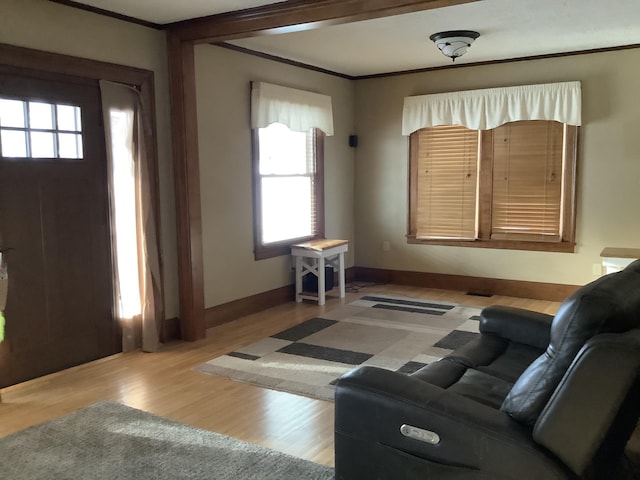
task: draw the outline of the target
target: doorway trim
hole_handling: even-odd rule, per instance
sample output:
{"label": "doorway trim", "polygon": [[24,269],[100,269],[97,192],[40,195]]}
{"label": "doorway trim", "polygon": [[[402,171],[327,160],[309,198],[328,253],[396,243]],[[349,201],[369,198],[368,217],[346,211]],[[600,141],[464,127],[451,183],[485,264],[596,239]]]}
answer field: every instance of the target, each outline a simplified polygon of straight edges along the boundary
{"label": "doorway trim", "polygon": [[167,32],[168,66],[171,107],[172,141],[176,195],[180,312],[182,339],[192,341],[204,338],[206,334],[206,324],[204,303],[203,250],[200,186],[195,60],[194,46],[198,44],[215,43],[234,39],[358,21],[473,2],[479,0],[384,0],[373,2],[362,0],[324,0],[312,2],[305,0],[292,0],[165,25]]}

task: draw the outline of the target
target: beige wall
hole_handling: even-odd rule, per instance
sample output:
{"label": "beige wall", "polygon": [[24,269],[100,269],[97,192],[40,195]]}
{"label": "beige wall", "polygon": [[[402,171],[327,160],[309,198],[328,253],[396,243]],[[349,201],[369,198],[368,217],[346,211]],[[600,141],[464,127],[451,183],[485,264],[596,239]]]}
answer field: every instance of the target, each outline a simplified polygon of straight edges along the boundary
{"label": "beige wall", "polygon": [[[592,265],[600,262],[599,253],[604,246],[639,247],[640,227],[637,211],[640,206],[640,138],[637,132],[640,118],[640,91],[634,87],[640,74],[640,49],[543,60],[461,68],[367,80],[351,81],[212,46],[196,47],[196,62],[202,193],[205,305],[209,307],[293,283],[290,258],[282,257],[259,261],[253,260],[252,204],[249,117],[249,81],[261,80],[332,95],[337,135],[327,138],[325,160],[326,236],[351,240],[347,265],[573,284],[585,283],[593,278]],[[581,129],[578,180],[577,248],[575,254],[549,253],[415,245],[406,244],[408,139],[400,135],[402,104],[404,96],[459,90],[580,79],[583,87],[583,125]],[[162,32],[42,0],[0,0],[0,42],[9,44],[148,69],[155,71],[162,228],[167,317],[178,316],[175,216],[165,36]],[[347,139],[352,132],[359,135],[359,149],[348,148]],[[383,253],[382,241],[390,241],[392,250]]]}
{"label": "beige wall", "polygon": [[330,95],[333,103],[335,136],[325,138],[325,228],[327,238],[350,239],[351,247],[346,259],[347,267],[353,265],[353,194],[354,150],[348,146],[348,137],[353,131],[353,83],[344,79],[279,63],[223,48],[209,45],[196,46],[196,69],[200,155],[205,301],[205,306],[210,307],[294,283],[291,257],[285,256],[255,261],[253,253],[253,224],[250,115],[250,81],[264,81]]}
{"label": "beige wall", "polygon": [[178,316],[177,271],[177,257],[173,176],[171,149],[166,44],[164,32],[159,31],[42,0],[0,0],[0,43],[7,44],[152,70],[155,74],[156,106],[158,140],[161,213],[161,239],[163,252],[166,299],[166,314],[168,318]]}
{"label": "beige wall", "polygon": [[[593,279],[593,264],[600,262],[599,252],[606,246],[640,247],[640,89],[636,88],[640,74],[640,49],[559,58],[460,68],[356,81],[355,128],[361,142],[356,155],[356,265],[367,267],[570,284],[583,284]],[[415,245],[406,244],[408,138],[401,136],[401,119],[404,96],[452,91],[572,80],[582,81],[583,125],[580,131],[578,168],[577,247],[574,254]],[[385,240],[391,242],[391,250],[383,253],[382,244]]]}

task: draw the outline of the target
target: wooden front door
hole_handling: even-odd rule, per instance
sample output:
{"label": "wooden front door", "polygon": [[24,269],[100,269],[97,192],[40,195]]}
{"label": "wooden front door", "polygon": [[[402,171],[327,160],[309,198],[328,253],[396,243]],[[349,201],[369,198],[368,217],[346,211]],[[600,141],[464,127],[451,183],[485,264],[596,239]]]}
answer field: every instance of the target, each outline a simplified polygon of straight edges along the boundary
{"label": "wooden front door", "polygon": [[120,331],[112,312],[112,287],[107,175],[99,89],[96,83],[72,77],[50,76],[2,68],[0,74],[0,249],[11,249],[5,254],[9,276],[9,289],[5,313],[6,321],[5,341],[0,344],[0,388],[121,351]]}

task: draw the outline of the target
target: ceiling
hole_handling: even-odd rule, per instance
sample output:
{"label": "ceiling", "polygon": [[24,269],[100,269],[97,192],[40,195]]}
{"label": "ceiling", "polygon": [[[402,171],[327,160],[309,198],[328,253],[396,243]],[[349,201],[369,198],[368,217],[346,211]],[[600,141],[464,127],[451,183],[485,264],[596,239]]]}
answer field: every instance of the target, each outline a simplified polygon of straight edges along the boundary
{"label": "ceiling", "polygon": [[[443,30],[466,29],[478,31],[480,36],[464,56],[456,60],[456,64],[472,63],[640,44],[640,0],[615,0],[611,2],[599,0],[483,0],[475,2],[419,12],[289,33],[265,35],[230,41],[233,45],[306,64],[354,77],[451,65],[451,60],[443,56],[429,39],[429,35]],[[190,0],[182,3],[171,0],[79,0],[80,3],[150,22],[162,24],[279,2],[265,0]]]}

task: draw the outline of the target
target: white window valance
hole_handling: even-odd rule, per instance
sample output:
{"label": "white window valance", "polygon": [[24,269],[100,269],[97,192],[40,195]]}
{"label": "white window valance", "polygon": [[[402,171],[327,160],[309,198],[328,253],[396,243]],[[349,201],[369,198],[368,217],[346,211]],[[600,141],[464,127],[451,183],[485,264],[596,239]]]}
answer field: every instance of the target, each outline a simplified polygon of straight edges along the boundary
{"label": "white window valance", "polygon": [[334,135],[333,124],[332,105],[330,96],[315,93],[262,82],[252,82],[252,95],[251,128],[264,128],[273,123],[281,123],[288,126],[292,131],[305,132],[312,128],[317,128],[323,131],[325,135],[330,136]]}
{"label": "white window valance", "polygon": [[497,88],[405,97],[403,114],[402,135],[408,135],[422,128],[443,125],[462,125],[470,129],[479,130],[492,129],[509,122],[524,120],[553,120],[572,125],[581,126],[581,85],[579,81],[570,82]]}

